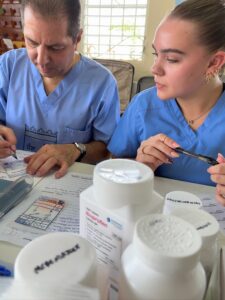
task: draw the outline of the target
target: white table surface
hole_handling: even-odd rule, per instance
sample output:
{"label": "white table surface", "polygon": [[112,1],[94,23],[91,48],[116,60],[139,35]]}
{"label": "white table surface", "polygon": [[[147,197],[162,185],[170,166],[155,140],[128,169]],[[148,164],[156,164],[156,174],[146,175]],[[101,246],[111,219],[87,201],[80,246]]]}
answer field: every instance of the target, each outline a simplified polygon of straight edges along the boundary
{"label": "white table surface", "polygon": [[[154,190],[164,197],[168,192],[176,190],[181,190],[194,193],[200,193],[214,192],[215,188],[203,185],[196,184],[180,181],[159,177],[154,177]],[[10,264],[14,264],[15,259],[17,255],[21,248],[21,247],[11,244],[7,242],[0,241],[0,262],[4,262]],[[95,166],[81,163],[75,163],[70,169],[70,171],[83,173],[86,174],[92,174]],[[225,244],[225,237],[221,234],[219,237],[220,244]]]}

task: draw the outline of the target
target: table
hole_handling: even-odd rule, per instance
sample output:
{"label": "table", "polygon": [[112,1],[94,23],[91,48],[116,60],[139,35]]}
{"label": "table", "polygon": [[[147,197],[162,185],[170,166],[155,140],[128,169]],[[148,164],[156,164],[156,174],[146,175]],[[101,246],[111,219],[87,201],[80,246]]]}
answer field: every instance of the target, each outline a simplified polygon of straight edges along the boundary
{"label": "table", "polygon": [[[180,181],[159,177],[154,177],[154,190],[164,197],[168,192],[176,190],[181,190],[194,193],[204,192],[205,193],[210,192],[214,192],[215,188],[213,187],[197,184]],[[22,247],[20,247],[6,242],[0,241],[0,262],[4,262],[7,264],[13,265],[15,261],[17,255]],[[86,174],[92,174],[94,167],[93,165],[90,165],[76,162],[72,167],[70,167],[69,171],[74,172],[78,172]],[[221,233],[219,236],[219,245],[225,245],[225,236]]]}

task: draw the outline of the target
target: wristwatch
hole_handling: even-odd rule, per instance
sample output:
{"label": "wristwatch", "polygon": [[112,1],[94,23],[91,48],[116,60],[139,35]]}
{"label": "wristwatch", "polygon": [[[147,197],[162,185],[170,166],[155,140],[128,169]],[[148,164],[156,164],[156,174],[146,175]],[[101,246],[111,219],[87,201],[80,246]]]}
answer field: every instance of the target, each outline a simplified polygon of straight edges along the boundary
{"label": "wristwatch", "polygon": [[84,144],[75,142],[74,144],[76,148],[80,151],[80,154],[76,160],[78,162],[80,162],[82,159],[86,154],[86,145]]}

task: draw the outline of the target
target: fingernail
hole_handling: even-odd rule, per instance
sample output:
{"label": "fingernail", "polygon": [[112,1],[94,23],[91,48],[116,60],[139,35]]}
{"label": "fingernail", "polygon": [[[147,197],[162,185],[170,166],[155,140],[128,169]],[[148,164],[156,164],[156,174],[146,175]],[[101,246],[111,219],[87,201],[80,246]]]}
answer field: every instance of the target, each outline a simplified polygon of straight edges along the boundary
{"label": "fingernail", "polygon": [[11,155],[12,153],[13,152],[9,149],[7,149],[6,152],[7,155]]}
{"label": "fingernail", "polygon": [[33,174],[32,170],[27,170],[27,172],[29,175],[33,175],[34,173]]}
{"label": "fingernail", "polygon": [[175,157],[179,157],[179,154],[177,152],[173,151],[171,152],[171,156]]}
{"label": "fingernail", "polygon": [[172,145],[174,147],[180,147],[180,145],[175,142],[173,142]]}

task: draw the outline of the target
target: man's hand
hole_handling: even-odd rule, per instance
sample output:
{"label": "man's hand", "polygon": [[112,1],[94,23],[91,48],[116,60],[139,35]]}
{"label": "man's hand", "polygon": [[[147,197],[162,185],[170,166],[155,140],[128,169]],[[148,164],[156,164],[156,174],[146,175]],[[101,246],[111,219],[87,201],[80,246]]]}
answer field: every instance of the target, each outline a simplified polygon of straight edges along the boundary
{"label": "man's hand", "polygon": [[219,203],[224,206],[225,206],[225,158],[222,154],[218,154],[217,161],[220,163],[216,165],[209,167],[207,171],[211,174],[211,180],[216,183],[216,198]]}
{"label": "man's hand", "polygon": [[0,158],[4,158],[9,156],[16,151],[16,141],[17,143],[16,137],[12,129],[2,125],[0,125],[0,136],[2,137],[0,140]]}
{"label": "man's hand", "polygon": [[47,174],[50,170],[56,166],[60,168],[55,174],[55,178],[59,178],[65,175],[68,169],[75,161],[79,157],[80,153],[78,149],[72,144],[48,144],[45,145],[35,153],[25,158],[24,161],[28,163],[27,168],[27,173],[38,176],[43,176]]}
{"label": "man's hand", "polygon": [[[38,176],[43,176],[47,174],[50,170],[56,166],[60,169],[55,173],[55,177],[59,178],[65,175],[68,169],[77,159],[80,155],[80,151],[76,148],[74,144],[48,144],[45,145],[35,153],[25,158],[24,161],[28,164],[27,169],[27,173]],[[104,159],[107,159],[109,156],[105,143],[98,141],[92,141],[86,145],[87,152],[85,156],[82,160],[82,162],[89,163],[96,163]]]}
{"label": "man's hand", "polygon": [[173,140],[164,134],[160,133],[142,142],[137,152],[136,160],[143,163],[147,165],[154,171],[161,165],[164,163],[168,164],[171,163],[171,158],[178,157],[179,157],[179,154],[173,149],[180,146]]}

